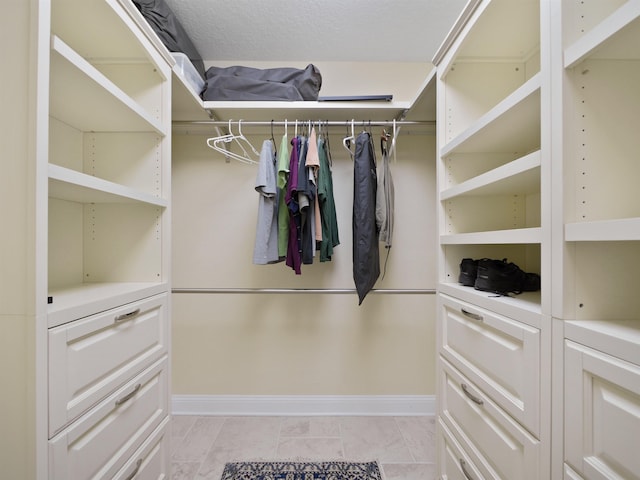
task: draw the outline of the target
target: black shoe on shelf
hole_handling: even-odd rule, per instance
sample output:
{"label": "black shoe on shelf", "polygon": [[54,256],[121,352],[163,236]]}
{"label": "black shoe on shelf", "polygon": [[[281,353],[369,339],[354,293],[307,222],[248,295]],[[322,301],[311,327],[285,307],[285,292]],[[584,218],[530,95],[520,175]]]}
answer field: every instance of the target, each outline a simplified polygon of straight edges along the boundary
{"label": "black shoe on shelf", "polygon": [[478,260],[474,260],[470,258],[463,258],[460,264],[460,272],[458,282],[465,286],[469,286],[474,287],[477,275],[478,265]]}

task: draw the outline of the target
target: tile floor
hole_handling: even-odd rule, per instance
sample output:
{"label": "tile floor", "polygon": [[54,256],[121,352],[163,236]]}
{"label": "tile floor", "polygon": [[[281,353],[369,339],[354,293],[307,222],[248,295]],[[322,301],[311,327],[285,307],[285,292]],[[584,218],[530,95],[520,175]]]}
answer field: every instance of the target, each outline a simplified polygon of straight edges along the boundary
{"label": "tile floor", "polygon": [[269,459],[350,460],[379,460],[386,480],[432,480],[436,479],[435,458],[435,418],[430,416],[394,417],[229,417],[207,416],[174,416],[172,431],[172,480],[219,480],[226,461]]}

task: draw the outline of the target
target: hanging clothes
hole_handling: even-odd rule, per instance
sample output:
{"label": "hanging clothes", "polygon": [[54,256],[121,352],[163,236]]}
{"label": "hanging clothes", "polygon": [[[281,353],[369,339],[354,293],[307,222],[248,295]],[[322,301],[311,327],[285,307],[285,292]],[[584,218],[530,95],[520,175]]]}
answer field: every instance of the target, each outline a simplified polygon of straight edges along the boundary
{"label": "hanging clothes", "polygon": [[302,260],[301,255],[302,251],[301,244],[301,222],[300,211],[298,201],[297,183],[298,173],[298,163],[300,147],[299,137],[294,137],[291,142],[292,146],[289,168],[289,180],[285,199],[289,212],[289,234],[286,258],[286,265],[292,268],[297,275],[301,274],[301,268]]}
{"label": "hanging clothes", "polygon": [[356,146],[354,158],[354,194],[352,224],[353,230],[353,276],[359,299],[359,306],[369,291],[373,288],[380,274],[379,249],[379,233],[376,222],[376,204],[377,180],[375,156],[370,134],[362,131],[356,138]]}
{"label": "hanging clothes", "polygon": [[320,213],[322,237],[320,244],[320,262],[331,261],[333,253],[333,248],[340,244],[336,211],[333,188],[332,173],[329,158],[328,146],[323,138],[318,138],[318,145],[319,166],[318,181],[318,191],[317,195]]}
{"label": "hanging clothes", "polygon": [[298,182],[297,189],[300,214],[301,232],[301,252],[303,264],[312,264],[315,249],[314,230],[314,225],[315,221],[314,216],[315,187],[309,179],[309,171],[306,165],[306,160],[309,149],[309,143],[307,137],[300,137],[300,150],[298,170]]}
{"label": "hanging clothes", "polygon": [[275,159],[272,140],[264,140],[261,151],[255,185],[255,189],[259,194],[258,216],[253,258],[253,264],[262,265],[279,261],[278,248],[277,203],[277,193]]}
{"label": "hanging clothes", "polygon": [[309,172],[309,180],[315,193],[314,198],[314,222],[313,226],[314,234],[314,240],[317,247],[322,240],[322,232],[321,215],[317,193],[318,190],[320,163],[318,147],[318,141],[315,127],[312,127],[309,137],[307,157],[305,163]]}
{"label": "hanging clothes", "polygon": [[289,142],[285,133],[282,137],[280,148],[278,152],[277,169],[278,210],[278,254],[281,260],[286,259],[289,236],[289,211],[285,199],[287,191],[287,184],[289,173],[289,165],[290,159],[288,146]]}
{"label": "hanging clothes", "polygon": [[383,147],[382,152],[382,160],[378,166],[377,171],[377,187],[376,210],[376,220],[379,231],[379,240],[384,243],[386,248],[390,248],[392,244],[394,221],[394,207],[395,195],[394,186],[389,163],[389,158],[387,149]]}

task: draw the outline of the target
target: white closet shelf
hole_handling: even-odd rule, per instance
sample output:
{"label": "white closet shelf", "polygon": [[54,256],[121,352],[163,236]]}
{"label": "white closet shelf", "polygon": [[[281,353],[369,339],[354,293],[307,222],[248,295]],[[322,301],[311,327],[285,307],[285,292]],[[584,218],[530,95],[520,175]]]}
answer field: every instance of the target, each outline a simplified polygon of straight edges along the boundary
{"label": "white closet shelf", "polygon": [[[539,17],[538,4],[537,0],[515,1],[494,0],[480,5],[473,14],[472,18],[468,22],[469,28],[460,35],[457,40],[458,46],[454,46],[451,50],[456,51],[456,55],[447,63],[442,65],[442,70],[447,72],[454,62],[475,59],[487,59],[503,61],[523,62],[539,49],[540,40],[538,24],[530,19]],[[454,29],[450,34],[456,34]]]}
{"label": "white closet shelf", "polygon": [[166,292],[168,288],[167,283],[135,282],[127,282],[125,283],[87,283],[65,287],[54,288],[47,293],[54,300],[47,308],[47,320],[49,328],[80,318],[160,293]]}
{"label": "white closet shelf", "polygon": [[640,59],[640,0],[630,0],[623,5],[576,41],[565,49],[564,56],[564,68],[572,68],[588,57],[607,59]]}
{"label": "white closet shelf", "polygon": [[564,322],[565,337],[569,339],[600,351],[613,351],[617,357],[635,364],[640,364],[640,330],[640,316],[635,320],[609,320],[605,321],[593,320],[568,320]]}
{"label": "white closet shelf", "polygon": [[132,131],[155,132],[163,136],[166,134],[159,120],[153,117],[138,103],[129,96],[58,37],[53,35],[51,45],[52,50],[51,67],[51,86],[50,107],[51,115],[81,131]]}
{"label": "white closet shelf", "polygon": [[540,292],[524,292],[518,295],[506,296],[497,296],[493,293],[476,290],[472,287],[464,286],[457,283],[440,283],[438,286],[439,292],[457,298],[461,299],[467,302],[495,312],[510,318],[516,319],[537,328],[541,328],[542,314],[540,297]]}
{"label": "white closet shelf", "polygon": [[528,228],[505,230],[441,235],[440,240],[440,245],[455,245],[496,244],[541,244],[541,228],[537,227]]}
{"label": "white closet shelf", "polygon": [[132,188],[69,169],[50,163],[48,167],[49,177],[49,197],[82,203],[128,203],[139,202],[165,208],[168,204],[167,200]]}
{"label": "white closet shelf", "polygon": [[540,151],[538,150],[518,159],[445,190],[441,194],[442,201],[460,196],[471,195],[494,195],[517,194],[527,194],[540,192]]}
{"label": "white closet shelf", "polygon": [[619,219],[585,222],[570,223],[565,225],[565,240],[578,242],[581,241],[636,241],[640,240],[640,217],[635,218]]}
{"label": "white closet shelf", "polygon": [[183,76],[178,72],[178,68],[174,66],[172,77],[172,121],[195,121],[210,120],[210,116],[205,108],[201,97],[195,93],[187,83]]}
{"label": "white closet shelf", "polygon": [[132,18],[135,15],[142,17],[130,0],[52,0],[52,31],[83,54],[84,58],[105,59],[117,59],[121,61],[149,62],[149,54],[141,42],[142,35],[138,33],[136,25]]}
{"label": "white closet shelf", "polygon": [[361,120],[391,120],[401,117],[411,106],[409,102],[377,101],[364,102],[360,101],[349,102],[297,101],[273,101],[251,102],[227,101],[206,101],[202,103],[204,108],[212,112],[215,118],[221,120],[234,120],[249,119],[258,121],[283,120],[330,120],[334,121],[354,119]]}
{"label": "white closet shelf", "polygon": [[540,98],[541,76],[539,72],[522,85],[468,128],[444,146],[441,150],[442,157],[455,153],[490,152],[528,152],[540,148]]}

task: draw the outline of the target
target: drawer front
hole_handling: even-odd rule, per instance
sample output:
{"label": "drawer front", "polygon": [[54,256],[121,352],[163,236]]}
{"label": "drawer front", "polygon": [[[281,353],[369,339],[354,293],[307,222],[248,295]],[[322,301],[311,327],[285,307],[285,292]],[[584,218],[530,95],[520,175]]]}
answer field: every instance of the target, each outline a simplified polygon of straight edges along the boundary
{"label": "drawer front", "polygon": [[168,415],[168,399],[167,356],[163,358],[101,402],[49,442],[51,478],[70,479],[77,480],[99,478],[111,478],[119,471],[135,452]]}
{"label": "drawer front", "polygon": [[470,459],[465,452],[463,447],[457,441],[443,422],[439,420],[438,425],[439,433],[438,437],[439,469],[439,478],[450,480],[484,480],[484,478]]}
{"label": "drawer front", "polygon": [[49,330],[49,438],[70,422],[135,375],[167,351],[168,322],[167,299],[165,294],[129,304]]}
{"label": "drawer front", "polygon": [[444,295],[439,295],[440,328],[438,341],[440,353],[475,383],[498,404],[536,436],[540,436],[540,331],[532,327]]}
{"label": "drawer front", "polygon": [[168,430],[169,418],[166,418],[160,426],[156,430],[143,444],[115,476],[113,480],[149,480],[170,479],[170,440]]}
{"label": "drawer front", "polygon": [[640,437],[640,366],[632,364],[573,342],[566,340],[565,348],[565,460],[579,474],[586,478],[602,480],[611,478],[640,479],[640,455],[638,455],[638,444]]}
{"label": "drawer front", "polygon": [[468,451],[474,463],[486,478],[531,480],[540,478],[540,446],[538,441],[488,397],[484,392],[443,359],[440,377],[440,415],[454,434],[468,444],[474,447]]}
{"label": "drawer front", "polygon": [[565,462],[564,467],[564,472],[563,479],[566,480],[584,480],[583,478],[572,469]]}

